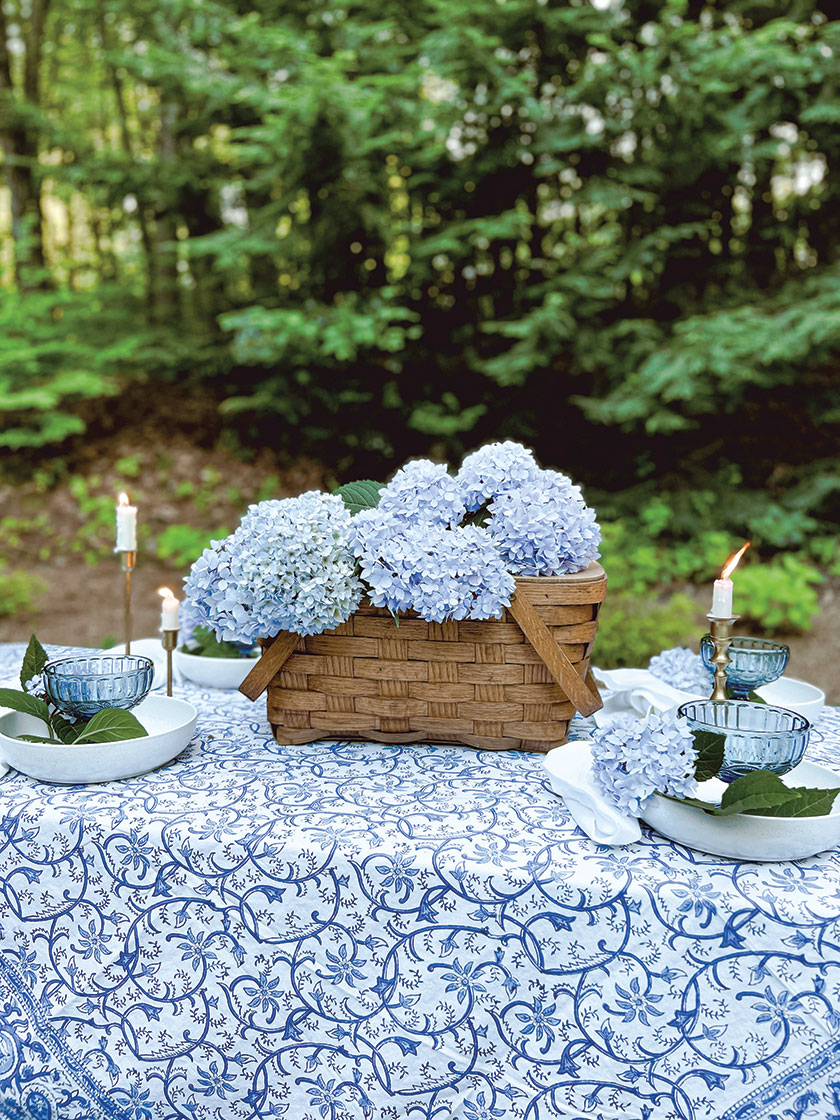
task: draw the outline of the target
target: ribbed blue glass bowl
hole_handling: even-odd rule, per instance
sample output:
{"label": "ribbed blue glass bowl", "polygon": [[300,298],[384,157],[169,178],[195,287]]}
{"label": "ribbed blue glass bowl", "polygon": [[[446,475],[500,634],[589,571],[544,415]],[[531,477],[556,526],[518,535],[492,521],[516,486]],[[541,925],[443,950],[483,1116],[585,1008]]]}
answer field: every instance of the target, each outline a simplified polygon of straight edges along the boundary
{"label": "ribbed blue glass bowl", "polygon": [[[788,646],[768,639],[745,637],[734,637],[729,647],[729,654],[731,661],[726,670],[727,684],[728,689],[734,699],[746,699],[751,691],[763,685],[770,683],[783,675],[788,661],[790,651]],[[704,667],[713,674],[714,642],[709,634],[701,638],[700,651]]]}
{"label": "ribbed blue glass bowl", "polygon": [[786,709],[747,701],[733,700],[721,701],[704,700],[685,703],[678,710],[678,715],[687,719],[692,730],[725,735],[724,762],[718,777],[727,783],[758,769],[765,769],[780,775],[788,772],[800,762],[809,739],[810,723],[804,717]]}
{"label": "ribbed blue glass bowl", "polygon": [[144,699],[151,689],[154,676],[154,663],[147,656],[99,654],[74,656],[48,662],[44,670],[44,682],[47,695],[55,706],[66,716],[86,719],[107,708],[130,709]]}

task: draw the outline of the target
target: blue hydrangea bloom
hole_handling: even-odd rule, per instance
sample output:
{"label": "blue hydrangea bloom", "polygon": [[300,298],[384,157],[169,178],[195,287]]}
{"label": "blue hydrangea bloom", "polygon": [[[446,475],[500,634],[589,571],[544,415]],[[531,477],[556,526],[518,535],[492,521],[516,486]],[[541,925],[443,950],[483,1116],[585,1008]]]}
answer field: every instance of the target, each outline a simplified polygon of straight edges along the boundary
{"label": "blue hydrangea bloom", "polygon": [[709,694],[711,683],[711,676],[703,665],[701,655],[683,647],[677,647],[662,652],[651,659],[648,668],[651,673],[672,687],[696,695],[705,696]]}
{"label": "blue hydrangea bloom", "polygon": [[436,524],[453,527],[460,523],[466,512],[460,485],[443,464],[422,459],[409,462],[399,470],[381,492],[377,508],[386,514],[392,514],[407,522],[416,523],[420,519]]}
{"label": "blue hydrangea bloom", "polygon": [[650,714],[644,722],[632,716],[626,716],[592,732],[592,776],[595,787],[620,811],[637,816],[647,798],[657,791],[679,797],[694,796],[696,789],[695,773],[696,757],[693,739],[687,720],[678,718],[672,714],[660,715]]}
{"label": "blue hydrangea bloom", "polygon": [[340,497],[312,491],[295,498],[262,502],[250,507],[239,528],[208,557],[206,553],[194,566],[187,583],[188,596],[203,611],[220,639],[246,642],[286,630],[303,635],[320,633],[344,622],[360,604],[364,590],[358,577],[350,540],[351,517]]}
{"label": "blue hydrangea bloom", "polygon": [[539,471],[526,488],[507,491],[494,499],[489,508],[491,516],[487,526],[504,561],[514,575],[530,576],[567,574],[583,570],[598,557],[601,532],[593,511],[583,499],[580,488],[564,475],[553,471]]}
{"label": "blue hydrangea bloom", "polygon": [[527,489],[542,473],[531,451],[513,440],[485,445],[465,458],[457,476],[466,510],[473,512],[488,502],[511,490]]}
{"label": "blue hydrangea bloom", "polygon": [[412,609],[426,620],[440,622],[451,619],[483,619],[499,617],[514,593],[515,583],[485,530],[472,526],[451,529],[428,522],[407,526],[390,514],[378,510],[356,516],[356,552],[360,560],[362,578],[368,587],[370,603],[397,613]]}

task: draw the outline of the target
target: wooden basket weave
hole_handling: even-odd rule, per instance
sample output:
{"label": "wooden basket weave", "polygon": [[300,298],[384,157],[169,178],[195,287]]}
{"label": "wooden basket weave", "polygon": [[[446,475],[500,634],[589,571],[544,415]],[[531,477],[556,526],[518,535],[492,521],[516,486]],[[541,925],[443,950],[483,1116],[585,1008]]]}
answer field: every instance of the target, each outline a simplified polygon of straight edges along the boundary
{"label": "wooden basket weave", "polygon": [[261,640],[264,653],[239,690],[254,700],[268,687],[268,716],[277,742],[300,744],[328,738],[373,740],[388,743],[431,742],[459,743],[486,749],[516,749],[545,752],[566,741],[569,722],[576,711],[588,716],[602,706],[594,682],[586,680],[598,612],[606,591],[606,575],[595,562],[583,572],[568,576],[517,579],[515,595],[502,620],[430,623],[410,613],[396,623],[388,611],[363,604],[346,623],[329,632],[307,638],[283,632],[273,639]]}

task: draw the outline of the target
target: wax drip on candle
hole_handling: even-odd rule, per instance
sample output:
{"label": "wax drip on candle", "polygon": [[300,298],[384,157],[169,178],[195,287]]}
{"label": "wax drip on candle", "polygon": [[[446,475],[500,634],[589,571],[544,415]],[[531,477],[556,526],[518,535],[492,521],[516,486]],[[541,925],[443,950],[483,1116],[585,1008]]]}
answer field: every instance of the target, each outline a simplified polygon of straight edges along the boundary
{"label": "wax drip on candle", "polygon": [[713,598],[710,616],[717,618],[731,618],[733,614],[733,596],[734,586],[730,576],[737,566],[741,558],[752,543],[748,540],[738,551],[731,556],[724,566],[719,579],[715,580],[713,587]]}
{"label": "wax drip on candle", "polygon": [[123,492],[119,496],[116,508],[116,538],[115,551],[134,552],[137,547],[136,527],[137,519],[137,507],[130,505],[128,495]]}
{"label": "wax drip on candle", "polygon": [[161,630],[177,630],[179,627],[179,602],[171,590],[168,587],[158,588],[158,594],[162,597]]}

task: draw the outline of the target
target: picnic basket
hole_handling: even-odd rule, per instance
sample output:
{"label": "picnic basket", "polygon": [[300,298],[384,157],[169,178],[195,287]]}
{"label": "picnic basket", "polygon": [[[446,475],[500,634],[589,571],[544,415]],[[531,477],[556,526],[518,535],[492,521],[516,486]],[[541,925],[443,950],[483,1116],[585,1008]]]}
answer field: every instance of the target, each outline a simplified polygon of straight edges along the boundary
{"label": "picnic basket", "polygon": [[262,656],[239,689],[253,701],[267,689],[268,718],[278,743],[301,744],[324,739],[358,739],[389,743],[434,742],[457,743],[485,749],[511,749],[546,752],[566,741],[569,723],[576,711],[588,716],[602,706],[596,687],[587,676],[600,605],[605,596],[607,579],[602,566],[593,562],[585,571],[565,576],[516,579],[516,594],[501,620],[428,622],[410,612],[396,621],[387,610],[363,604],[347,621],[332,631],[308,637],[282,632],[274,638],[261,640]]}

